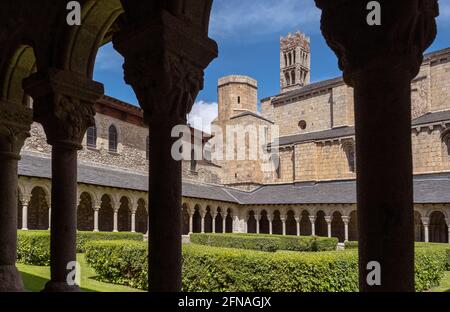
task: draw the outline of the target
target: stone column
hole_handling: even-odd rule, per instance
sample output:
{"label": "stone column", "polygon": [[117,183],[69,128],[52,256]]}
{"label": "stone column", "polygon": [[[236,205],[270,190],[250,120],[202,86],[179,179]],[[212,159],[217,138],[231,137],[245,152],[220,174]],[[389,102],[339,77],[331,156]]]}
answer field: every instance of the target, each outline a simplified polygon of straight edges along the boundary
{"label": "stone column", "polygon": [[256,214],[254,215],[256,222],[256,234],[260,234],[260,222],[261,216]]}
{"label": "stone column", "polygon": [[28,230],[28,208],[31,195],[22,195],[21,199],[22,207],[22,230]]}
{"label": "stone column", "polygon": [[421,219],[424,229],[424,240],[427,244],[429,241],[429,224],[430,218],[426,217],[422,217]]}
{"label": "stone column", "polygon": [[17,254],[16,250],[17,246],[17,242],[18,188],[18,162],[20,159],[20,149],[22,148],[24,141],[29,135],[30,126],[32,122],[32,112],[25,107],[0,101],[0,208],[0,291],[4,292],[9,291],[23,291],[22,278],[15,265]]}
{"label": "stone column", "polygon": [[301,234],[300,227],[301,217],[295,217],[296,225],[296,230],[297,236],[300,236]]}
{"label": "stone column", "polygon": [[272,235],[273,233],[273,223],[272,225],[273,219],[273,215],[270,215],[268,212],[267,216],[269,223],[269,234]]}
{"label": "stone column", "polygon": [[226,233],[226,215],[224,216],[222,212],[222,233]]}
{"label": "stone column", "polygon": [[311,225],[311,236],[315,236],[316,234],[315,229],[315,225],[316,217],[314,216],[309,216],[310,221]]}
{"label": "stone column", "polygon": [[96,204],[94,208],[94,232],[99,232],[99,210],[101,209],[101,205],[100,204]]}
{"label": "stone column", "polygon": [[192,234],[193,234],[193,216],[195,212],[196,211],[190,210],[188,211],[189,215],[189,235]]}
{"label": "stone column", "polygon": [[132,211],[131,214],[131,232],[134,233],[136,232],[136,211]]}
{"label": "stone column", "polygon": [[216,213],[212,215],[212,233],[216,233],[216,225],[215,227],[216,223],[215,225],[216,221],[217,213]]}
{"label": "stone column", "polygon": [[[418,74],[423,58],[423,51],[430,46],[436,36],[436,27],[435,18],[438,14],[438,4],[436,0],[414,0],[380,1],[382,21],[380,26],[370,26],[367,20],[368,12],[366,2],[354,1],[316,0],[316,4],[322,9],[321,29],[328,44],[339,58],[339,64],[344,73],[344,81],[354,88],[356,150],[357,166],[357,193],[359,244],[359,289],[363,292],[373,292],[414,291],[414,227],[413,204],[413,176],[411,134],[411,81]],[[368,266],[373,260],[381,264],[381,285],[370,286],[367,282]]]}
{"label": "stone column", "polygon": [[343,216],[341,217],[344,224],[344,236],[345,242],[348,242],[349,240],[349,227],[350,217],[348,216]]}
{"label": "stone column", "polygon": [[[50,205],[48,211],[48,230],[51,230],[51,213],[52,209],[51,208],[51,204]],[[50,202],[51,203],[51,200]]]}
{"label": "stone column", "polygon": [[[184,17],[180,6],[156,6],[151,2],[136,2],[126,5],[127,20],[136,25],[123,25],[120,31],[113,36],[114,48],[125,57],[125,81],[133,87],[140,105],[143,109],[145,122],[149,125],[149,142],[150,146],[149,165],[149,179],[150,209],[149,218],[150,228],[149,251],[149,291],[181,291],[181,231],[180,227],[181,213],[179,208],[181,204],[181,162],[177,155],[172,155],[172,147],[179,141],[180,137],[173,137],[172,132],[176,126],[186,125],[187,115],[191,110],[198,93],[203,87],[204,70],[217,55],[217,44],[208,37],[208,19],[211,7],[205,0],[196,1],[196,13]],[[141,14],[143,5],[151,14]],[[175,12],[165,11],[170,10],[180,10]]]}
{"label": "stone column", "polygon": [[113,206],[113,232],[118,232],[118,209],[115,209]]}
{"label": "stone column", "polygon": [[205,222],[206,212],[200,211],[201,221],[201,233],[205,233]]}
{"label": "stone column", "polygon": [[45,291],[67,292],[74,291],[79,291],[79,287],[70,278],[71,268],[76,260],[77,188],[77,151],[83,148],[81,144],[87,128],[94,125],[95,103],[103,93],[103,85],[71,72],[51,68],[46,72],[38,72],[23,81],[24,89],[34,98],[34,119],[42,124],[47,137],[47,141],[52,147],[51,228],[51,257],[50,261],[51,271],[51,280],[45,285]]}
{"label": "stone column", "polygon": [[325,220],[327,224],[327,233],[329,238],[331,238],[332,234],[331,232],[332,216],[325,216]]}
{"label": "stone column", "polygon": [[282,235],[286,235],[286,217],[287,219],[286,215],[284,215],[280,216],[280,217],[282,224]]}
{"label": "stone column", "polygon": [[448,229],[448,242],[450,245],[450,218],[448,218],[447,217],[446,222]]}

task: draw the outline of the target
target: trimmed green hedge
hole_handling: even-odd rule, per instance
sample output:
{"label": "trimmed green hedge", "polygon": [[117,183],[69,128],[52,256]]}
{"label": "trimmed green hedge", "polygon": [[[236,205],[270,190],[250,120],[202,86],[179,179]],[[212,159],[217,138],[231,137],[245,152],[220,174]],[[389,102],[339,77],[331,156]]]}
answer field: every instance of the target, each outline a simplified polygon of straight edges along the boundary
{"label": "trimmed green hedge", "polygon": [[[17,260],[22,263],[34,265],[47,266],[50,264],[50,231],[24,231],[20,230],[18,233]],[[77,234],[77,252],[80,253],[84,252],[84,249],[87,242],[101,240],[124,240],[143,241],[143,234],[139,233],[129,233],[121,232],[117,233],[103,232],[87,232],[79,231]]]}
{"label": "trimmed green hedge", "polygon": [[351,252],[329,252],[313,253],[282,251],[274,253],[267,253],[256,251],[210,247],[195,245],[186,245],[183,251],[183,274],[182,279],[183,291],[194,292],[350,292],[357,291],[358,285],[358,265],[356,255]]}
{"label": "trimmed green hedge", "polygon": [[26,264],[38,265],[42,266],[46,266],[50,265],[50,235],[49,231],[18,231],[17,246],[17,261]]}
{"label": "trimmed green hedge", "polygon": [[[325,252],[316,253],[302,252],[280,251],[273,253],[251,250],[212,247],[193,244],[183,245],[183,274],[182,279],[183,291],[206,292],[336,292],[349,292],[358,290],[358,259],[356,250]],[[104,281],[147,289],[147,244],[143,242],[133,242],[111,241],[109,242],[91,242],[87,245],[86,259]],[[428,247],[416,249],[416,291],[422,291],[438,285],[443,276],[447,259],[447,249]]]}
{"label": "trimmed green hedge", "polygon": [[91,241],[86,244],[86,258],[87,262],[96,272],[100,280],[141,289],[148,289],[148,281],[147,277],[148,273],[148,253],[147,242],[127,241]]}
{"label": "trimmed green hedge", "polygon": [[282,235],[252,234],[209,234],[191,234],[190,239],[192,243],[196,244],[216,247],[220,247],[246,249],[264,251],[269,251],[273,252],[278,250],[299,251],[335,251],[338,243],[338,238],[312,237],[305,237]]}
{"label": "trimmed green hedge", "polygon": [[345,243],[344,241],[345,249],[358,249],[358,242],[356,241],[346,241]]}

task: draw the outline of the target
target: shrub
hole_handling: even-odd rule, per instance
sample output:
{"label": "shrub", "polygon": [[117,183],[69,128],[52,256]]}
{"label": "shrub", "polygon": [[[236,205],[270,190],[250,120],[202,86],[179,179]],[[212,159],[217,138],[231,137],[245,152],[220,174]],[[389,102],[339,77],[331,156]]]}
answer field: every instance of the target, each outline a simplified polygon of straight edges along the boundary
{"label": "shrub", "polygon": [[356,241],[347,241],[343,244],[345,245],[345,249],[358,249],[358,242]]}
{"label": "shrub", "polygon": [[191,243],[209,246],[220,247],[236,248],[241,249],[248,249],[264,251],[269,252],[274,252],[279,249],[280,243],[280,239],[275,237],[262,237],[255,235],[249,236],[230,234],[191,234],[190,239]]}
{"label": "shrub", "polygon": [[357,259],[355,253],[349,252],[329,252],[313,253],[282,251],[274,253],[234,249],[218,248],[195,245],[186,245],[183,251],[183,291],[198,292],[327,292],[346,292],[357,291],[358,280],[357,269]]}
{"label": "shrub", "polygon": [[148,267],[148,263],[147,256],[148,252],[147,243],[127,240],[129,241],[93,241],[89,242],[85,245],[86,251],[86,258],[87,262],[96,272],[100,280],[141,289],[148,289],[148,283],[147,277]]}
{"label": "shrub", "polygon": [[415,279],[416,291],[423,291],[439,285],[449,260],[448,249],[437,246],[429,246],[425,247],[416,247],[415,254]]}
{"label": "shrub", "polygon": [[[18,233],[18,241],[17,254],[18,262],[34,265],[46,266],[50,264],[50,231],[20,231]],[[76,248],[78,253],[84,252],[84,246],[88,241],[99,240],[126,240],[143,241],[143,234],[139,233],[129,233],[121,232],[117,233],[103,232],[85,232],[79,231],[77,234],[77,244]]]}
{"label": "shrub", "polygon": [[48,266],[50,263],[50,235],[49,231],[18,231],[17,248],[17,254],[18,262],[29,264],[44,266]]}
{"label": "shrub", "polygon": [[197,244],[209,246],[257,250],[264,251],[289,250],[290,251],[335,251],[339,239],[335,238],[313,237],[306,237],[282,235],[252,234],[191,234],[191,242]]}
{"label": "shrub", "polygon": [[108,240],[126,240],[143,241],[143,233],[119,232],[90,232],[78,231],[77,234],[77,252],[82,254],[85,250],[84,248],[86,243],[89,241]]}
{"label": "shrub", "polygon": [[[183,291],[204,292],[343,292],[358,291],[358,259],[356,250],[324,252],[317,253],[282,251],[272,253],[250,250],[213,247],[192,244],[183,246],[183,274],[182,279]],[[96,271],[104,281],[118,283],[140,288],[147,289],[147,244],[143,242],[102,241],[88,243],[86,257],[88,262]],[[422,291],[438,285],[443,275],[446,261],[446,249],[430,247],[416,249],[415,275],[417,291]]]}

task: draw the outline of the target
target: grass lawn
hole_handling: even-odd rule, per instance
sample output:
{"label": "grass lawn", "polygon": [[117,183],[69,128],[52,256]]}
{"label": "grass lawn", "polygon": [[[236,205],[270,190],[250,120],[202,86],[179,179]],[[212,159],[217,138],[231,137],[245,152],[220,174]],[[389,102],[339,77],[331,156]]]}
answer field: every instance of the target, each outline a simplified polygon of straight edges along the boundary
{"label": "grass lawn", "polygon": [[450,292],[450,271],[446,271],[444,277],[442,280],[440,286],[436,287],[431,289],[432,292]]}
{"label": "grass lawn", "polygon": [[[87,264],[84,254],[77,254],[77,260],[79,261],[81,268],[81,286],[82,291],[93,292],[139,292],[140,290],[124,286],[111,284],[98,281],[95,278],[96,275],[94,270]],[[17,266],[22,275],[24,286],[27,290],[35,292],[40,291],[44,288],[45,284],[50,278],[50,268],[40,266],[28,265],[17,263]]]}

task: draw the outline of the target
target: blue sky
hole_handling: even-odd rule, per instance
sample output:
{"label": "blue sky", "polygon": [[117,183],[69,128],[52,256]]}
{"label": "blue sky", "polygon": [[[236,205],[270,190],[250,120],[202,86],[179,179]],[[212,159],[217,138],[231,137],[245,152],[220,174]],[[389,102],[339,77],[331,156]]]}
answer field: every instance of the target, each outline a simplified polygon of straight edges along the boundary
{"label": "blue sky", "polygon": [[[320,32],[320,11],[314,5],[314,0],[214,0],[210,26],[210,37],[218,42],[219,48],[219,57],[213,61],[205,72],[205,88],[199,95],[190,116],[190,121],[197,127],[208,131],[210,122],[217,116],[217,81],[220,77],[232,74],[248,75],[257,80],[259,85],[259,99],[279,93],[279,38],[289,33],[299,30],[311,37],[312,60],[311,69],[311,80],[315,82],[342,75],[337,66],[337,59],[326,44]],[[137,101],[131,88],[123,82],[122,66],[123,60],[113,49],[110,43],[100,49],[95,68],[94,79],[105,84],[105,93],[124,101],[137,105]],[[450,0],[440,0],[441,15],[438,19],[438,36],[429,51],[450,47]]]}

